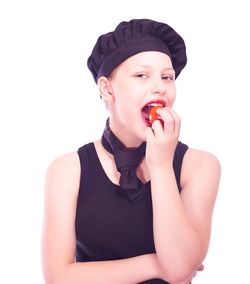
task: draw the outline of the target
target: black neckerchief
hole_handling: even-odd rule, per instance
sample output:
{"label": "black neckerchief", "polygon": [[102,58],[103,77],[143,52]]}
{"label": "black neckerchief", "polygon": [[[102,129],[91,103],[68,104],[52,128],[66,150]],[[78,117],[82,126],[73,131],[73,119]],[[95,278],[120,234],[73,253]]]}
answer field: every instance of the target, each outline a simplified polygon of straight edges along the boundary
{"label": "black neckerchief", "polygon": [[126,148],[124,144],[117,138],[111,130],[109,126],[109,119],[107,119],[106,126],[103,133],[101,140],[102,144],[107,151],[113,154],[117,169],[121,174],[119,182],[121,188],[124,189],[130,199],[135,199],[141,196],[144,191],[146,187],[139,179],[136,174],[136,169],[143,158],[145,156],[146,142],[143,142],[139,147],[135,148]]}

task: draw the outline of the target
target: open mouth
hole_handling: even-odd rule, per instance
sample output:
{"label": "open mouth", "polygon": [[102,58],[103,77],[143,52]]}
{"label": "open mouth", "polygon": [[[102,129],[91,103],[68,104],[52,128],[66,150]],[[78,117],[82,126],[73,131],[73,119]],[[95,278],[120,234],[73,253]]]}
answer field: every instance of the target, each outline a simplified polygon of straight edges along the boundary
{"label": "open mouth", "polygon": [[158,108],[162,108],[166,105],[165,104],[164,102],[150,102],[141,109],[143,119],[146,125],[147,126],[151,126],[154,120],[159,119],[157,120],[161,120],[160,116],[154,111]]}

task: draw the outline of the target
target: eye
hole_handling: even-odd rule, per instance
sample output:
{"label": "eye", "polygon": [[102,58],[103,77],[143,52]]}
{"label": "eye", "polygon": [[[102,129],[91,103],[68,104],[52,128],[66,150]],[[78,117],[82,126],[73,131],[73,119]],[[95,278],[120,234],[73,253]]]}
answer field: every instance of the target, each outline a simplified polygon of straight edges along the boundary
{"label": "eye", "polygon": [[175,80],[174,76],[169,74],[166,74],[162,76],[162,79],[168,81],[174,81]]}
{"label": "eye", "polygon": [[149,76],[145,73],[138,73],[134,76],[140,79],[144,79],[148,77]]}

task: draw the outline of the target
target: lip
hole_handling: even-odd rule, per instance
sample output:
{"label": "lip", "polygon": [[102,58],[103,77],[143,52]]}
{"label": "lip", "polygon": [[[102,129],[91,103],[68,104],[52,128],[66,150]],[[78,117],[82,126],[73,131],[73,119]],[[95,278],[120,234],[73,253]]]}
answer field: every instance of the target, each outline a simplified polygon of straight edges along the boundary
{"label": "lip", "polygon": [[162,107],[166,107],[167,106],[166,101],[162,100],[152,100],[148,102],[147,101],[147,105],[146,103],[142,108],[142,110],[147,106],[151,104],[158,104],[164,106]]}

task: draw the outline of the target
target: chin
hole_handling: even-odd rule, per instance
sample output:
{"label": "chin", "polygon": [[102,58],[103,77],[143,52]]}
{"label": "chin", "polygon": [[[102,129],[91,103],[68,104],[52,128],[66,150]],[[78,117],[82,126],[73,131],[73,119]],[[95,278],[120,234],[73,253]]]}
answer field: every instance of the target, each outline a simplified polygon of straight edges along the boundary
{"label": "chin", "polygon": [[146,141],[145,131],[147,127],[144,123],[137,132],[137,136],[139,140],[144,141]]}

